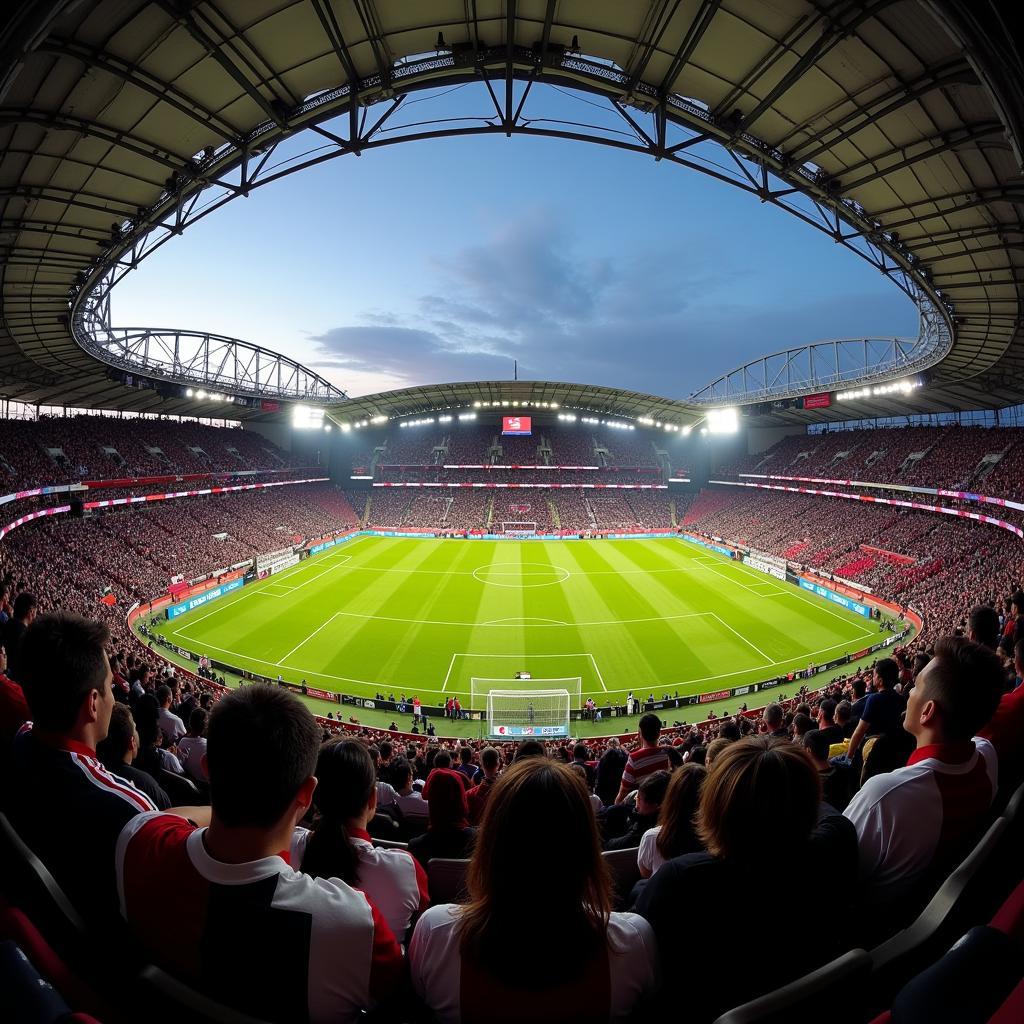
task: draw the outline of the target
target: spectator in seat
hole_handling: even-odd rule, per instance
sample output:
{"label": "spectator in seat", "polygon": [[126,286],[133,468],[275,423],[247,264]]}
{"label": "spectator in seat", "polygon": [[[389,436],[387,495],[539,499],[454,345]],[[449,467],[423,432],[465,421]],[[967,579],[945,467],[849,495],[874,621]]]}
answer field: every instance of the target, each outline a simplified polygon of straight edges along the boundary
{"label": "spectator in seat", "polygon": [[465,858],[471,853],[477,830],[469,825],[466,792],[463,782],[464,776],[452,769],[434,767],[424,786],[423,795],[429,805],[429,827],[426,833],[411,840],[408,848],[424,867],[435,857],[444,858]]}
{"label": "spectator in seat", "polygon": [[474,753],[473,748],[467,745],[464,745],[459,748],[459,764],[456,770],[465,775],[470,784],[470,787],[477,785],[481,776],[481,772],[479,767],[473,763],[474,757]]}
{"label": "spectator in seat", "polygon": [[[663,973],[668,977],[685,963],[688,974],[701,980],[687,992],[687,1018],[696,1021],[709,1021],[730,1007],[775,988],[830,959],[840,942],[828,929],[809,928],[803,915],[773,915],[771,940],[787,952],[785,957],[764,957],[746,963],[740,972],[720,954],[749,911],[752,894],[774,891],[781,877],[799,877],[809,891],[835,891],[834,879],[854,872],[856,864],[856,834],[841,816],[819,818],[820,782],[812,762],[795,743],[760,735],[734,742],[717,760],[702,784],[696,830],[707,851],[687,854],[664,863],[644,886],[635,907],[654,927]],[[680,927],[681,920],[709,893],[714,893],[715,912],[702,916],[700,929]],[[669,1019],[679,995],[670,989],[654,1012]],[[840,916],[847,906],[838,906],[829,911]]]}
{"label": "spectator in seat", "polygon": [[968,619],[968,639],[980,644],[995,652],[998,648],[1000,639],[1000,617],[995,608],[984,605],[980,605],[971,609]]}
{"label": "spectator in seat", "polygon": [[[374,1006],[402,975],[402,953],[386,921],[367,896],[336,878],[317,878],[295,871],[279,852],[289,848],[296,825],[312,802],[320,732],[313,715],[293,694],[270,685],[255,683],[222,696],[209,718],[207,760],[212,806],[209,828],[200,828],[176,814],[140,814],[120,836],[116,861],[122,911],[133,932],[156,962],[178,977],[229,1006],[270,1021],[310,1020],[311,1024],[357,1020],[363,1010]],[[167,918],[167,898],[174,897],[174,921]]]}
{"label": "spectator in seat", "polygon": [[113,707],[106,737],[97,745],[97,755],[109,771],[128,781],[147,796],[158,810],[167,810],[172,803],[166,792],[152,776],[136,768],[132,764],[139,752],[139,738],[130,709],[125,705],[117,703]]}
{"label": "spectator in seat", "polygon": [[658,745],[661,729],[661,719],[654,713],[645,713],[639,720],[638,727],[641,743],[640,747],[629,754],[623,771],[620,788],[615,800],[616,804],[621,804],[628,794],[637,788],[643,778],[657,771],[670,769],[670,764],[666,750]]}
{"label": "spectator in seat", "polygon": [[789,733],[785,726],[783,709],[780,704],[773,702],[767,705],[763,713],[763,718],[766,734],[773,738],[789,739]]}
{"label": "spectator in seat", "polygon": [[905,726],[917,744],[907,766],[869,779],[846,807],[845,815],[856,826],[860,855],[860,874],[872,905],[887,905],[907,895],[931,873],[946,871],[965,851],[984,822],[995,793],[998,767],[996,750],[988,740],[972,737],[990,721],[999,703],[1005,677],[999,658],[988,648],[958,636],[938,640],[932,661],[921,673],[910,695]]}
{"label": "spectator in seat", "polygon": [[824,803],[836,812],[841,813],[849,803],[853,790],[853,776],[852,767],[847,763],[836,763],[829,760],[830,744],[825,730],[814,729],[806,733],[802,740],[803,746],[814,763],[821,780]]}
{"label": "spectator in seat", "polygon": [[10,747],[15,735],[24,723],[30,719],[31,714],[21,686],[7,676],[7,658],[5,649],[0,645],[0,767],[6,769]]}
{"label": "spectator in seat", "polygon": [[413,921],[429,904],[426,875],[418,861],[406,851],[375,848],[366,827],[376,810],[376,775],[372,759],[362,743],[354,740],[335,739],[320,748],[316,766],[317,787],[313,796],[315,813],[313,830],[296,828],[291,845],[291,863],[315,878],[338,878],[366,893],[381,913],[396,937],[403,940]]}
{"label": "spectator in seat", "polygon": [[620,787],[623,773],[627,760],[627,753],[622,749],[618,737],[612,737],[608,742],[607,748],[600,758],[596,771],[595,792],[601,799],[606,807],[614,802]]}
{"label": "spectator in seat", "polygon": [[843,729],[836,719],[837,702],[833,699],[826,696],[819,705],[817,719],[817,730],[823,734],[828,744],[841,743],[844,739]]}
{"label": "spectator in seat", "polygon": [[22,676],[23,668],[20,647],[24,634],[36,617],[38,602],[34,595],[28,592],[21,592],[15,599],[11,618],[4,624],[2,638],[8,661],[7,675],[19,683],[23,682]]}
{"label": "spectator in seat", "polygon": [[[570,768],[547,759],[531,758],[515,762],[499,779],[488,802],[467,880],[469,901],[465,906],[447,905],[430,908],[419,920],[408,952],[413,986],[440,1024],[483,1021],[500,1024],[522,1021],[525,1013],[545,1020],[626,1021],[641,998],[656,987],[656,954],[650,926],[635,915],[611,912],[611,883],[583,782]],[[538,905],[558,927],[541,927],[522,908]]]}
{"label": "spectator in seat", "polygon": [[207,749],[206,733],[209,715],[204,709],[197,707],[190,713],[188,733],[177,742],[179,760],[186,773],[195,781],[204,785],[207,781],[202,763]]}
{"label": "spectator in seat", "polygon": [[391,766],[390,775],[397,795],[396,805],[406,823],[411,826],[426,826],[429,814],[429,807],[420,790],[415,788],[413,777],[413,767],[407,757],[400,756],[393,759]]}
{"label": "spectator in seat", "polygon": [[658,824],[643,835],[638,852],[638,865],[641,878],[649,878],[667,861],[682,855],[701,851],[704,847],[696,833],[695,818],[699,803],[700,791],[706,776],[705,767],[694,764],[687,764],[673,772],[659,813]]}
{"label": "spectator in seat", "polygon": [[8,809],[12,826],[45,863],[82,915],[101,926],[116,918],[117,890],[113,867],[115,845],[123,826],[135,816],[156,809],[150,798],[125,779],[110,772],[97,757],[96,746],[106,737],[114,703],[109,664],[104,650],[110,636],[103,625],[70,615],[57,614],[38,617],[25,631],[21,643],[22,683],[34,726],[16,736],[12,757],[13,767]]}
{"label": "spectator in seat", "polygon": [[170,687],[165,684],[157,687],[156,698],[159,706],[158,711],[158,725],[167,743],[173,745],[186,734],[187,730],[181,719],[171,711],[173,692]]}
{"label": "spectator in seat", "polygon": [[596,781],[596,770],[588,763],[590,756],[587,746],[583,743],[576,743],[573,748],[573,763],[580,764],[584,770],[588,790],[593,791]]}
{"label": "spectator in seat", "polygon": [[468,817],[470,824],[477,826],[482,819],[486,803],[493,789],[494,784],[497,780],[501,762],[500,753],[494,747],[486,747],[480,754],[480,761],[483,772],[483,777],[479,784],[467,793]]}
{"label": "spectator in seat", "polygon": [[904,701],[895,688],[899,678],[899,666],[893,658],[883,658],[875,664],[873,680],[874,692],[868,696],[861,712],[860,719],[851,737],[848,755],[852,761],[867,736],[885,736],[898,737],[902,735],[902,718],[904,710]]}
{"label": "spectator in seat", "polygon": [[[605,850],[633,849],[639,847],[644,835],[657,825],[662,804],[669,784],[670,774],[666,769],[645,776],[637,789],[635,807],[629,811],[625,831],[619,835],[605,843]],[[606,819],[610,818],[622,809],[626,805],[617,805],[606,812]]]}

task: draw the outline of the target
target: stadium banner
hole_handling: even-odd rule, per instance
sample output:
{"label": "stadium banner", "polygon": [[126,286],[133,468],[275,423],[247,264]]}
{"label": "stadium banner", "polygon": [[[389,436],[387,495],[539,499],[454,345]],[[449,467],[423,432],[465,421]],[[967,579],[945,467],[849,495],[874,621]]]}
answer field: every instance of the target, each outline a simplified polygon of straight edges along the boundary
{"label": "stadium banner", "polygon": [[483,489],[612,489],[637,490],[668,490],[668,484],[567,483],[476,482],[398,481],[375,481],[372,486],[376,488],[424,488],[447,489],[472,488]]}
{"label": "stadium banner", "polygon": [[733,556],[733,550],[725,547],[708,542],[701,538],[690,533],[684,533],[679,535],[685,540],[701,547],[724,555],[730,558]]}
{"label": "stadium banner", "polygon": [[39,518],[51,516],[64,513],[70,511],[70,505],[63,505],[40,510],[27,514],[9,523],[0,529],[0,539],[15,529],[29,522]]}
{"label": "stadium banner", "polygon": [[733,689],[728,689],[706,693],[698,694],[698,703],[708,703],[725,699],[732,697],[734,693]]}
{"label": "stadium banner", "polygon": [[166,612],[167,619],[174,619],[190,611],[237,589],[242,587],[245,582],[244,578],[240,578],[213,588],[190,598],[186,601],[167,607]]}
{"label": "stadium banner", "polygon": [[[642,467],[607,467],[584,465],[575,465],[571,466],[563,465],[533,464],[520,465],[512,464],[445,464],[439,468],[447,470],[482,470],[486,471],[505,470],[567,471],[605,471],[609,470],[622,471],[635,469],[639,471]],[[416,468],[437,469],[437,466],[415,467],[409,467],[393,465],[381,465],[381,470]],[[648,471],[654,467],[647,467]]]}
{"label": "stadium banner", "polygon": [[751,473],[739,473],[738,477],[794,482],[861,487],[953,498],[970,502],[992,504],[1024,511],[1024,504],[1007,499],[973,492],[966,492],[937,488],[847,479],[823,478]]}
{"label": "stadium banner", "polygon": [[871,618],[871,609],[866,606],[832,590],[801,577],[798,582],[800,587],[838,604],[846,609],[866,617]]}
{"label": "stadium banner", "polygon": [[261,568],[268,564],[277,560],[289,557],[293,552],[293,548],[289,546],[269,552],[256,555],[256,562],[257,568]]}
{"label": "stadium banner", "polygon": [[310,556],[318,554],[327,549],[334,547],[338,542],[337,540],[333,539],[315,545],[309,549]]}
{"label": "stadium banner", "polygon": [[298,564],[300,560],[300,554],[295,553],[273,561],[269,563],[265,563],[263,567],[257,569],[257,573],[260,579],[263,579]]}
{"label": "stadium banner", "polygon": [[765,561],[759,555],[749,554],[742,557],[743,563],[757,570],[780,580],[786,583],[787,577],[784,561],[781,569],[777,563],[777,558],[772,562]]}

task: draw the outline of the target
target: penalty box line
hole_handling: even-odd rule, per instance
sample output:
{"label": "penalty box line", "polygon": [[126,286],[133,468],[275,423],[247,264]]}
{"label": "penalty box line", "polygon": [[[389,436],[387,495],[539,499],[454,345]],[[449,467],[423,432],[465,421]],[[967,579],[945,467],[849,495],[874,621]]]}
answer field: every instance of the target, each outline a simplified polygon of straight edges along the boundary
{"label": "penalty box line", "polygon": [[[605,693],[609,692],[594,656],[588,652],[552,654],[477,654],[460,652],[452,655],[440,692],[445,692],[451,676],[457,658],[473,657],[478,658],[515,658],[523,661],[529,658],[589,658],[593,667],[595,674],[602,689]],[[510,679],[510,683],[515,681]]]}

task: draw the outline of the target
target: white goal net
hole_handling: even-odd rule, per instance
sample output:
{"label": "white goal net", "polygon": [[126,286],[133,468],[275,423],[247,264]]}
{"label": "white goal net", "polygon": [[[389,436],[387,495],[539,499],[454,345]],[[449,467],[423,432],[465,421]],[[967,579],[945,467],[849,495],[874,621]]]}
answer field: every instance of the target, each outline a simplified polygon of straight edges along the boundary
{"label": "white goal net", "polygon": [[525,673],[520,673],[519,679],[471,677],[471,708],[485,708],[486,735],[494,738],[561,737],[570,735],[569,722],[571,709],[580,707],[582,688],[582,677],[532,679]]}

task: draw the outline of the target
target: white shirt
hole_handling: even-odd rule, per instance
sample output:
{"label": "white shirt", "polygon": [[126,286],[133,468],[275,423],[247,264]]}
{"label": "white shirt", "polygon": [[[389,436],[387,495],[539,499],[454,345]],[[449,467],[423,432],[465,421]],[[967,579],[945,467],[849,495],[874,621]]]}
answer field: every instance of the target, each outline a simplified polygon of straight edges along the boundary
{"label": "white shirt", "polygon": [[[426,874],[417,860],[405,850],[374,847],[370,838],[365,832],[349,838],[359,857],[358,881],[351,884],[368,896],[391,928],[398,941],[402,943],[414,916],[429,905]],[[289,856],[292,865],[300,870],[308,840],[312,832],[298,826],[294,831]]]}
{"label": "white shirt", "polygon": [[188,775],[197,781],[206,782],[207,778],[202,769],[202,757],[206,754],[207,746],[207,741],[205,737],[194,737],[184,736],[178,743],[179,759]]}
{"label": "white shirt", "polygon": [[638,850],[637,860],[639,868],[644,877],[650,877],[662,866],[664,860],[657,845],[657,840],[662,827],[658,825],[646,831],[642,836]]}
{"label": "white shirt", "polygon": [[[432,1011],[438,1024],[460,1024],[461,957],[457,924],[459,907],[450,903],[429,908],[418,921],[407,953],[414,990]],[[657,951],[653,928],[637,914],[613,912],[610,916],[608,927],[610,1002],[607,1021],[629,1021],[634,1006],[642,995],[653,990],[657,983]]]}
{"label": "white shirt", "polygon": [[397,794],[396,802],[403,815],[408,818],[425,818],[429,816],[429,805],[417,789],[408,795]]}
{"label": "white shirt", "polygon": [[167,739],[173,743],[186,734],[187,730],[182,721],[178,716],[173,714],[169,709],[164,708],[160,708],[158,712],[158,724],[161,730]]}
{"label": "white shirt", "polygon": [[981,826],[997,787],[997,754],[989,740],[974,738],[975,750],[964,763],[951,763],[930,755],[936,748],[923,747],[914,753],[908,766],[870,778],[855,795],[843,813],[857,827],[860,877],[866,883],[869,901],[878,906],[903,896],[925,873],[944,845],[969,838],[974,829]]}
{"label": "white shirt", "polygon": [[378,781],[376,784],[377,800],[378,806],[383,807],[396,803],[397,799],[397,793],[390,783]]}

